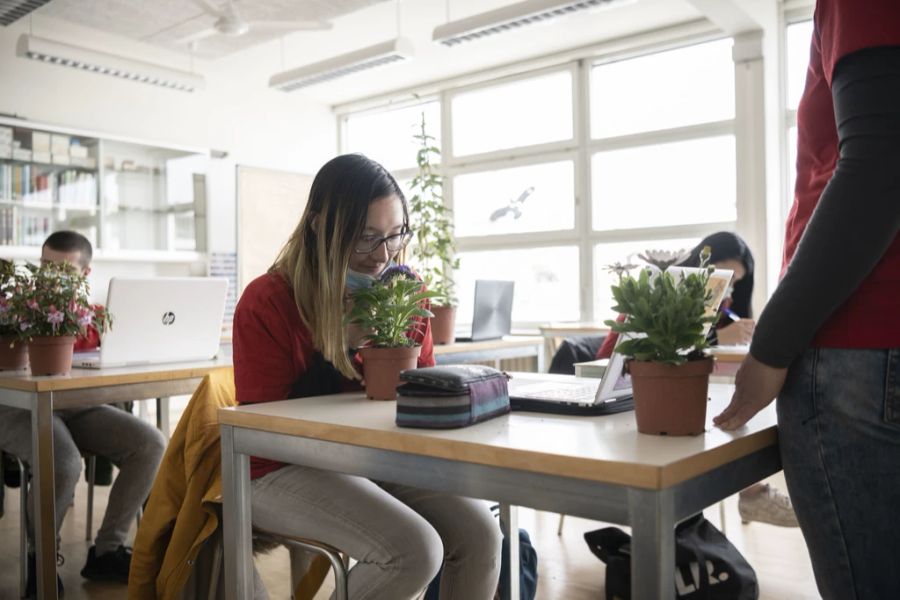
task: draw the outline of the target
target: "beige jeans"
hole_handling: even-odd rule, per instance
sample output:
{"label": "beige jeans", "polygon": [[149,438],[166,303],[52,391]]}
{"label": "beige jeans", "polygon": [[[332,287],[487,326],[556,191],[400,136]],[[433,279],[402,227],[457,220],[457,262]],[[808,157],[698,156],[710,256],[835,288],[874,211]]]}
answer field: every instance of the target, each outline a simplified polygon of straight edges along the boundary
{"label": "beige jeans", "polygon": [[500,565],[501,531],[486,502],[393,484],[374,482],[364,478],[290,465],[252,481],[251,494],[253,525],[267,530],[321,541],[334,546],[357,561],[349,573],[350,598],[354,600],[401,600],[415,597],[426,587],[443,564],[441,600],[491,600],[497,588]]}

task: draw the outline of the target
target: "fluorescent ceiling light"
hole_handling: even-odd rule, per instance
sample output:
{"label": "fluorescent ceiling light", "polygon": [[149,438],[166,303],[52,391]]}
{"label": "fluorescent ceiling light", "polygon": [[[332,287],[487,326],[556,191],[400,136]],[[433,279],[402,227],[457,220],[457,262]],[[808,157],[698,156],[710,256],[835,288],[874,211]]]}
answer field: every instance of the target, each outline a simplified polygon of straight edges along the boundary
{"label": "fluorescent ceiling light", "polygon": [[27,15],[36,9],[49,2],[49,0],[0,0],[0,25],[7,26]]}
{"label": "fluorescent ceiling light", "polygon": [[552,19],[565,16],[582,11],[605,7],[623,0],[528,0],[518,3],[441,25],[433,30],[433,40],[448,47],[496,34],[515,30],[528,25],[545,22]]}
{"label": "fluorescent ceiling light", "polygon": [[70,67],[86,71],[120,78],[185,92],[193,92],[204,87],[204,79],[199,75],[141,61],[129,59],[115,55],[37,37],[23,33],[18,40],[17,49],[18,56],[53,64]]}
{"label": "fluorescent ceiling light", "polygon": [[395,40],[382,43],[366,48],[273,75],[270,79],[269,86],[286,92],[328,81],[364,70],[387,65],[412,59],[412,44],[404,38],[396,38]]}

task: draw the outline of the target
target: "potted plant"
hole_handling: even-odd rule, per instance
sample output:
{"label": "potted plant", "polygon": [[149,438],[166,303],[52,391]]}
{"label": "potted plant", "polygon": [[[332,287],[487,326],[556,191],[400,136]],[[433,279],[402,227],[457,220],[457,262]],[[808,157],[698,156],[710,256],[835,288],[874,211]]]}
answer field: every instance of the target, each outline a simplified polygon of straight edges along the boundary
{"label": "potted plant", "polygon": [[412,335],[422,323],[417,319],[433,317],[433,313],[427,308],[428,300],[435,296],[435,292],[426,289],[413,271],[403,264],[390,267],[370,286],[358,289],[352,294],[353,306],[348,321],[367,332],[363,338],[365,345],[360,348],[363,364],[366,393],[369,398],[380,400],[392,400],[396,398],[396,389],[401,371],[416,368],[421,348],[416,342]]}
{"label": "potted plant", "polygon": [[28,279],[11,300],[12,310],[18,323],[19,339],[27,344],[32,374],[37,375],[68,374],[71,369],[74,343],[77,335],[84,334],[87,328],[92,325],[102,333],[110,323],[110,318],[106,311],[96,313],[90,303],[88,283],[85,276],[74,266],[67,263],[49,263],[38,266],[27,263]]}
{"label": "potted plant", "polygon": [[679,260],[678,253],[650,253],[640,256],[653,266],[641,269],[636,278],[627,272],[633,265],[614,265],[611,269],[619,275],[618,285],[612,286],[615,310],[626,315],[624,322],[606,321],[607,325],[623,337],[616,351],[628,357],[627,367],[632,381],[638,432],[665,435],[695,435],[705,431],[708,383],[714,360],[706,354],[708,326],[716,320],[715,310],[710,310],[708,305],[713,295],[708,286],[709,278],[715,267],[708,266],[709,249],[705,248],[701,254],[701,270],[673,275],[667,268]]}
{"label": "potted plant", "polygon": [[28,364],[27,346],[19,341],[18,335],[19,331],[15,313],[12,309],[12,298],[22,286],[25,280],[24,273],[11,261],[0,258],[0,370],[17,370],[24,369]]}
{"label": "potted plant", "polygon": [[410,199],[411,227],[415,234],[415,242],[410,250],[413,261],[417,266],[427,288],[435,293],[431,309],[434,314],[432,321],[432,336],[435,344],[445,344],[454,342],[454,332],[456,308],[455,284],[453,278],[453,270],[459,268],[459,260],[455,256],[456,249],[453,231],[452,212],[443,202],[443,177],[439,174],[440,150],[435,144],[435,138],[427,133],[424,113],[422,113],[419,131],[414,137],[419,143],[416,159],[418,172],[410,184],[411,195]]}

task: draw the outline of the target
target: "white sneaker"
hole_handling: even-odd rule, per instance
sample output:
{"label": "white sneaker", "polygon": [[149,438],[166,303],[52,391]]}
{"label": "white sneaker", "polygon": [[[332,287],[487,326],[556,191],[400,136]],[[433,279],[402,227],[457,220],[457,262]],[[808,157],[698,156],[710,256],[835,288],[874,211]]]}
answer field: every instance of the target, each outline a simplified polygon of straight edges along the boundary
{"label": "white sneaker", "polygon": [[792,505],[790,497],[769,485],[765,484],[761,492],[753,494],[740,494],[738,506],[743,525],[755,521],[785,527],[799,527]]}

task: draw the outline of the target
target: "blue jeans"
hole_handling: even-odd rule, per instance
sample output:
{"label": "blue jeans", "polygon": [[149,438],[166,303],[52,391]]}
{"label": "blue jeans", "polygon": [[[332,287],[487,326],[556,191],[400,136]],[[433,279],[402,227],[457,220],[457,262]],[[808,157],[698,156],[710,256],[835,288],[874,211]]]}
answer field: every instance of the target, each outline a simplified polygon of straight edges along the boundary
{"label": "blue jeans", "polygon": [[788,488],[811,558],[819,591],[826,600],[839,599],[885,600],[900,598],[900,474],[900,350],[809,349],[792,365],[777,405],[781,454]]}

